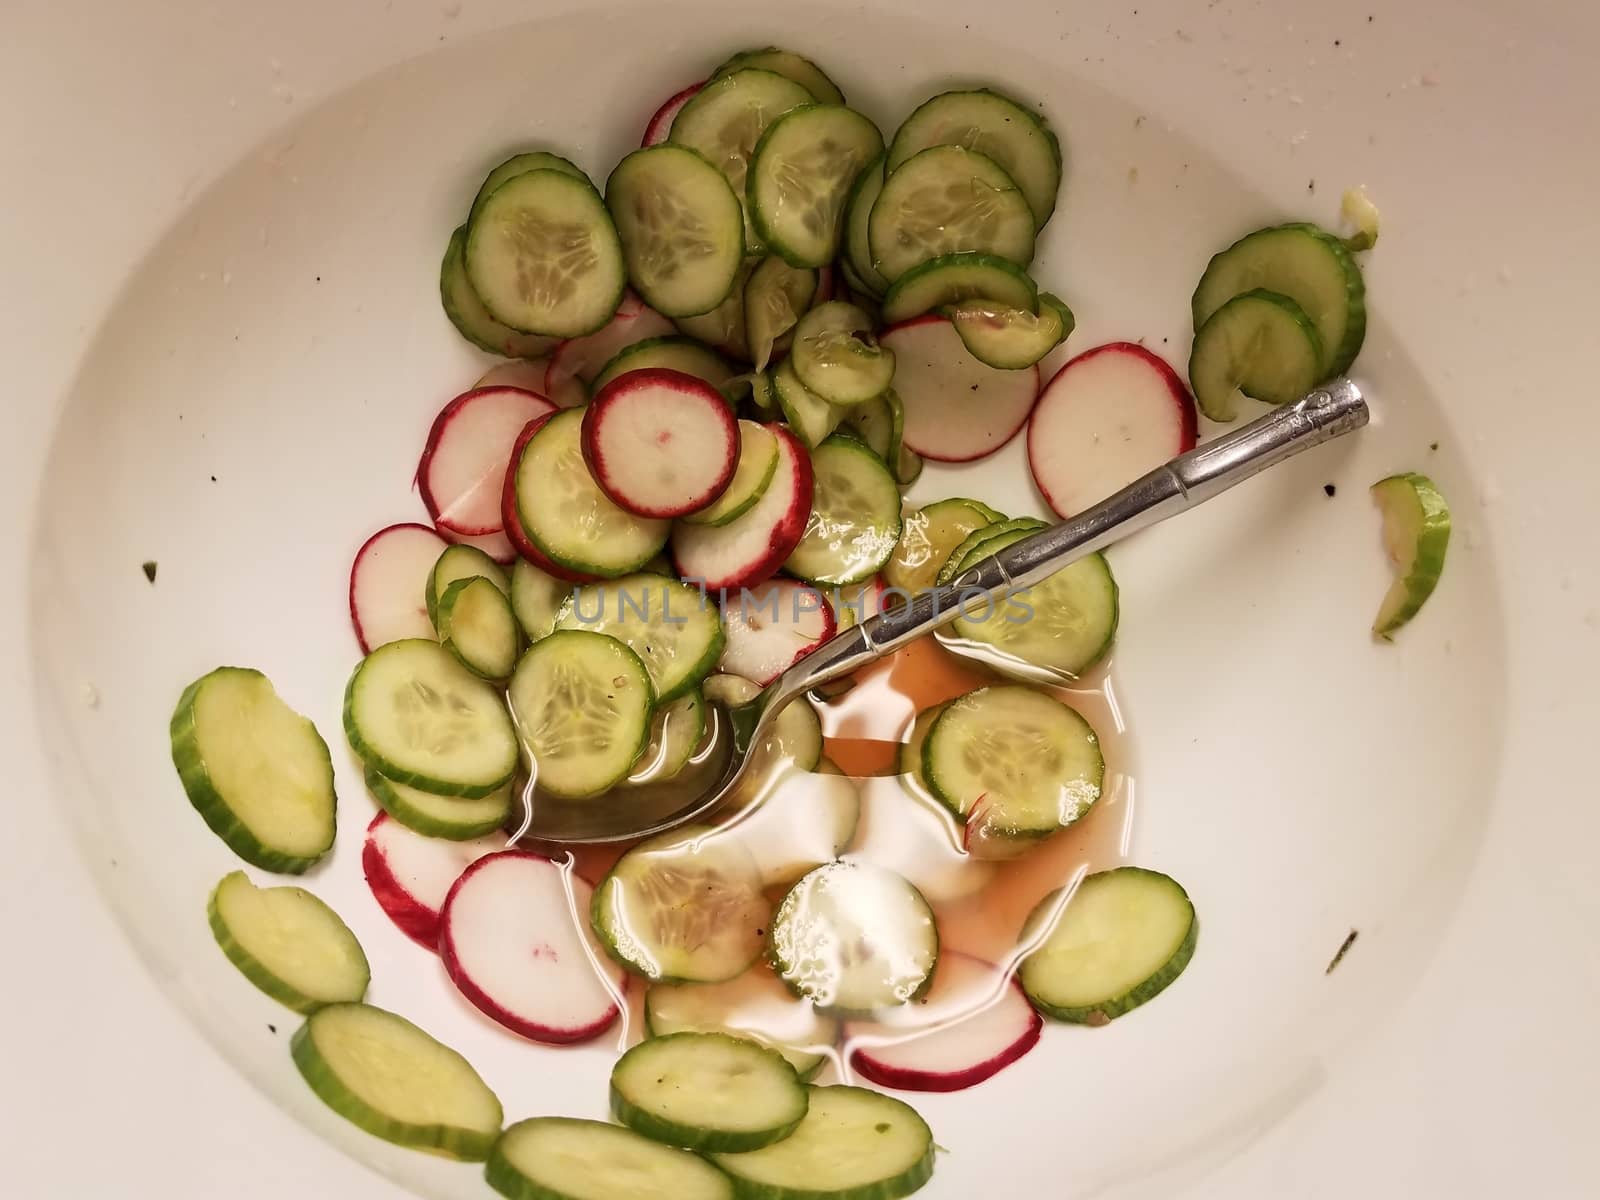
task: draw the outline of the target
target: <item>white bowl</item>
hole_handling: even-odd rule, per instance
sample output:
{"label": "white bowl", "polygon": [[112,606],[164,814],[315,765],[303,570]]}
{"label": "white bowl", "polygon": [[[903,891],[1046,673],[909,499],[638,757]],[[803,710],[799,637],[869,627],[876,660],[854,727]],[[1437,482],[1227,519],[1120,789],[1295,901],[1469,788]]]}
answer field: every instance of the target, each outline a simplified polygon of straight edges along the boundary
{"label": "white bowl", "polygon": [[[1182,878],[1201,912],[1201,947],[1180,985],[1107,1030],[1050,1029],[1038,1050],[976,1092],[914,1099],[947,1149],[927,1196],[983,1196],[1000,1185],[1054,1195],[1312,1194],[1386,1170],[1397,1194],[1485,1194],[1514,1164],[1475,1136],[1484,1093],[1517,1096],[1492,1114],[1545,1152],[1515,1178],[1555,1196],[1579,1177],[1574,1090],[1592,1059],[1594,875],[1581,864],[1599,829],[1571,750],[1597,714],[1579,679],[1600,643],[1592,528],[1596,485],[1579,460],[1600,426],[1575,361],[1592,334],[1597,165],[1539,100],[1561,78],[1593,108],[1597,89],[1545,30],[1464,15],[1447,30],[1411,17],[1282,4],[1254,15],[1169,3],[1077,20],[1043,4],[846,8],[610,4],[518,22],[515,4],[387,15],[376,29],[317,6],[222,7],[262,26],[114,13],[116,63],[46,22],[28,71],[78,79],[55,129],[12,134],[2,165],[33,188],[3,232],[26,322],[3,331],[22,380],[9,508],[28,604],[12,589],[8,612],[32,647],[33,681],[12,702],[18,830],[6,863],[28,894],[17,961],[42,967],[19,1004],[23,1070],[47,1098],[94,1092],[129,1125],[106,1131],[123,1154],[175,1124],[185,1156],[170,1195],[222,1177],[237,1196],[302,1185],[353,1196],[385,1194],[242,1089],[158,1003],[81,882],[91,877],[145,966],[190,1024],[278,1107],[420,1196],[485,1196],[478,1169],[432,1161],[365,1137],[310,1098],[286,1054],[296,1019],[244,986],[214,947],[202,916],[205,893],[234,862],[185,804],[167,756],[165,725],[180,686],[221,661],[260,666],[335,744],[343,837],[309,884],[346,915],[373,959],[372,1001],[405,1012],[469,1056],[517,1116],[603,1115],[609,1046],[559,1051],[517,1042],[459,1002],[440,971],[377,912],[360,879],[359,834],[372,810],[339,732],[340,690],[357,653],[342,608],[350,554],[380,524],[422,516],[409,479],[431,414],[482,367],[438,311],[437,255],[485,169],[510,147],[549,143],[602,177],[660,102],[741,43],[790,45],[816,57],[884,128],[952,80],[990,81],[1040,102],[1066,142],[1068,182],[1037,267],[1079,314],[1073,346],[1140,337],[1183,369],[1189,294],[1208,254],[1253,226],[1288,216],[1334,222],[1342,188],[1365,182],[1386,216],[1367,270],[1373,322],[1355,372],[1378,412],[1374,424],[1117,551],[1125,610],[1114,670],[1137,746],[1134,859]],[[1428,471],[1451,499],[1457,522],[1442,588],[1393,647],[1372,643],[1366,628],[1387,580],[1366,485],[1405,467]],[[1013,512],[1038,510],[1018,444],[974,467],[929,469],[913,495],[976,494]],[[23,1180],[71,1150],[54,1113],[30,1119]],[[149,1044],[87,1078],[75,1060],[106,1040]],[[1334,975],[1323,969],[1352,928],[1362,935]]]}

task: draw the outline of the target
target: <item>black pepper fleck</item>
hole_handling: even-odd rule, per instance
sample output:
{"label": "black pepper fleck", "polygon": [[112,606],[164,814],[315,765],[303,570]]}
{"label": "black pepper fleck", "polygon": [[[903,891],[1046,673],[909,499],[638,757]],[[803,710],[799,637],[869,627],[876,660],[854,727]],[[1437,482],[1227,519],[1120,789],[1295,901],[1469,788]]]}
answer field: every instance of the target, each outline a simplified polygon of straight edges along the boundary
{"label": "black pepper fleck", "polygon": [[266,1026],[272,1034],[276,1034],[278,1031],[276,1025],[270,1023]]}
{"label": "black pepper fleck", "polygon": [[1340,39],[1334,39],[1333,44],[1335,47],[1339,47],[1342,44]]}
{"label": "black pepper fleck", "polygon": [[1314,193],[1315,189],[1315,179],[1308,180],[1308,192]]}
{"label": "black pepper fleck", "polygon": [[211,482],[216,483],[217,481],[217,476],[213,474],[209,477]]}
{"label": "black pepper fleck", "polygon": [[1336,495],[1336,485],[1332,483],[1328,483],[1324,485],[1323,490],[1328,497],[1332,497]]}
{"label": "black pepper fleck", "polygon": [[1358,930],[1352,928],[1325,969],[1325,975],[1331,974],[1340,963],[1359,936]]}
{"label": "black pepper fleck", "polygon": [[1436,441],[1431,443],[1429,447],[1430,451],[1435,452],[1439,449],[1439,442]]}
{"label": "black pepper fleck", "polygon": [[156,581],[158,566],[157,561],[151,560],[143,563],[141,568],[148,582],[152,584]]}

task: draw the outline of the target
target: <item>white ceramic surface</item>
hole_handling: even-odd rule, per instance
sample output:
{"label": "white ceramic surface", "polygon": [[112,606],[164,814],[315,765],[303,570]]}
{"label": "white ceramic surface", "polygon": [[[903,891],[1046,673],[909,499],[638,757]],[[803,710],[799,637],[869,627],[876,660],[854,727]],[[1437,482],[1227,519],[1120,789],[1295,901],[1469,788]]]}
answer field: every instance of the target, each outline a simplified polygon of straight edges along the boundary
{"label": "white ceramic surface", "polygon": [[[14,267],[3,345],[16,368],[5,531],[20,568],[4,593],[14,683],[7,750],[18,830],[5,849],[16,957],[31,984],[6,991],[7,1063],[20,1064],[0,1162],[35,1194],[241,1195],[393,1193],[278,1113],[276,1106],[419,1194],[483,1196],[475,1171],[384,1147],[326,1114],[295,1077],[283,1044],[296,1021],[242,984],[210,944],[200,906],[230,858],[183,803],[166,756],[164,724],[180,684],[223,659],[260,666],[336,743],[344,837],[311,884],[349,917],[374,959],[374,1001],[404,1010],[469,1053],[517,1115],[602,1112],[607,1053],[522,1046],[463,1009],[433,965],[378,915],[359,880],[357,839],[371,809],[338,736],[338,692],[356,653],[340,607],[349,554],[377,524],[421,514],[408,479],[427,419],[480,362],[442,321],[432,289],[439,246],[485,166],[509,145],[550,140],[602,174],[664,97],[737,43],[780,40],[814,53],[884,125],[950,78],[993,78],[1042,102],[1067,141],[1070,181],[1039,261],[1080,315],[1074,346],[1140,335],[1182,365],[1188,291],[1208,252],[1239,231],[1282,214],[1333,220],[1342,187],[1365,181],[1386,215],[1368,271],[1374,320],[1357,373],[1381,412],[1377,426],[1119,551],[1126,614],[1116,667],[1139,747],[1135,858],[1182,877],[1203,913],[1202,947],[1184,981],[1158,1003],[1102,1032],[1052,1030],[1039,1050],[979,1092],[918,1102],[948,1148],[930,1196],[982,1195],[998,1181],[1050,1195],[1256,1195],[1583,1194],[1595,1181],[1578,1139],[1594,1118],[1595,915],[1593,784],[1576,751],[1599,712],[1584,683],[1600,642],[1592,515],[1598,492],[1579,460],[1600,423],[1582,388],[1592,354],[1596,160],[1572,104],[1598,94],[1580,70],[1578,6],[1466,7],[1443,29],[1423,13],[1162,3],[1091,15],[1026,4],[986,5],[982,27],[954,3],[758,12],[747,6],[474,6],[340,12],[176,4],[150,15],[91,7],[94,35],[71,35],[74,6],[24,11],[20,38],[2,48],[3,260]],[[1366,483],[1412,465],[1436,475],[1459,515],[1444,587],[1395,648],[1373,647],[1363,631],[1385,582]],[[1034,505],[1016,446],[980,467],[927,475],[917,495],[970,491],[1017,512]],[[1352,925],[1363,936],[1332,978],[1322,968]],[[83,1121],[114,1149],[84,1160]]]}

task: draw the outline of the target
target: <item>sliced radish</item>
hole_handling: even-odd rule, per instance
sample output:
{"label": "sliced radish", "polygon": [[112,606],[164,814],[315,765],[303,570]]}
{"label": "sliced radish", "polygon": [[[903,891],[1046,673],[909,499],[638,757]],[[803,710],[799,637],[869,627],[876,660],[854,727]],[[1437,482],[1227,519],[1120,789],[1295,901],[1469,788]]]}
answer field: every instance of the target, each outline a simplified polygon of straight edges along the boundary
{"label": "sliced radish", "polygon": [[351,567],[348,600],[353,627],[364,654],[384,644],[406,638],[432,638],[436,636],[428,616],[425,599],[427,581],[447,542],[433,529],[413,522],[388,526],[372,535],[358,550]]}
{"label": "sliced radish", "polygon": [[830,262],[817,269],[817,279],[816,288],[812,303],[813,308],[834,299],[836,292],[836,277],[834,267]]}
{"label": "sliced radish", "polygon": [[739,432],[735,418],[722,394],[705,381],[678,371],[654,368],[625,373],[604,386],[585,411],[582,426],[583,455],[599,487],[618,505],[640,516],[670,518],[694,512],[711,504],[727,487],[738,462]]}
{"label": "sliced radish", "polygon": [[1180,378],[1163,359],[1140,345],[1120,341],[1088,350],[1065,363],[1045,387],[1030,420],[1027,441],[1030,468],[1038,488],[1051,508],[1063,518],[1075,515],[1196,444],[1197,424],[1194,400]]}
{"label": "sliced radish", "polygon": [[472,389],[451,400],[438,415],[431,428],[415,476],[425,506],[437,527],[469,537],[499,533],[503,528],[500,499],[511,451],[518,435],[528,422],[555,410],[554,404],[534,392],[505,386]]}
{"label": "sliced radish", "polygon": [[515,470],[526,444],[544,423],[550,414],[545,414],[529,422],[517,437],[513,447],[501,495],[501,506],[504,534],[514,552],[548,574],[565,581],[575,583],[593,582],[595,577],[568,570],[550,560],[528,536],[522,525],[516,504],[515,481]]}
{"label": "sliced radish", "polygon": [[904,407],[903,445],[923,457],[946,462],[965,462],[985,457],[1007,443],[1022,428],[1039,394],[1038,366],[1006,371],[986,366],[968,352],[949,319],[929,314],[891,327],[880,336],[880,344],[894,351],[896,364],[894,388]]}
{"label": "sliced radish", "polygon": [[678,331],[671,321],[646,305],[632,292],[628,290],[611,321],[594,333],[564,341],[552,353],[547,369],[542,394],[558,406],[565,408],[582,407],[588,400],[587,385],[616,354],[627,347],[647,339],[671,335]]}
{"label": "sliced radish", "polygon": [[441,915],[449,891],[464,870],[476,860],[505,848],[505,838],[493,835],[463,842],[427,837],[379,812],[368,827],[362,856],[363,872],[372,894],[388,916],[408,936],[430,950],[438,949]]}
{"label": "sliced radish", "polygon": [[506,386],[518,388],[542,395],[548,366],[548,357],[524,360],[512,360],[499,363],[488,369],[474,384],[474,388]]}
{"label": "sliced radish", "polygon": [[880,1021],[849,1023],[844,1031],[852,1065],[865,1079],[884,1087],[910,1091],[949,1092],[967,1088],[988,1079],[1032,1049],[1040,1037],[1042,1021],[1013,977],[994,965],[960,952],[944,951],[940,956],[931,988],[923,1001],[901,1007]]}
{"label": "sliced radish", "polygon": [[513,1032],[536,1041],[559,1044],[579,1042],[600,1034],[617,1019],[624,982],[623,970],[587,943],[580,920],[586,924],[593,888],[546,857],[521,851],[504,851],[476,860],[455,882],[444,905],[439,941],[439,954],[453,983],[474,1006]]}
{"label": "sliced radish", "polygon": [[721,617],[727,640],[717,670],[738,675],[765,686],[836,633],[836,617],[825,592],[789,578],[774,578],[763,584],[724,598]]}
{"label": "sliced radish", "polygon": [[668,140],[673,122],[677,115],[690,99],[704,87],[704,81],[693,84],[672,96],[658,108],[647,124],[641,144],[643,148],[658,145]]}
{"label": "sliced radish", "polygon": [[716,591],[752,587],[772,577],[801,540],[810,513],[813,495],[813,473],[809,454],[795,436],[782,424],[769,424],[778,442],[779,461],[772,481],[760,499],[744,514],[723,526],[675,524],[670,547],[678,572],[684,579],[702,582],[707,590]]}

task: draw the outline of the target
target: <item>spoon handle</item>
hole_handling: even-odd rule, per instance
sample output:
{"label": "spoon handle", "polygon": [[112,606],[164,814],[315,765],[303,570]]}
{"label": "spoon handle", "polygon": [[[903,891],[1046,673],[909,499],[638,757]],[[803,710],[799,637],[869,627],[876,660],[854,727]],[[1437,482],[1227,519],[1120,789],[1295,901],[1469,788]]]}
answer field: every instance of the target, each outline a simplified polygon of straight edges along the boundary
{"label": "spoon handle", "polygon": [[1075,561],[1209,499],[1303,451],[1363,427],[1369,421],[1369,410],[1355,383],[1339,377],[1300,398],[1160,466],[1088,510],[1030,536],[985,559],[945,587],[930,590],[835,637],[794,665],[769,688],[764,710],[770,713],[805,691],[846,674],[952,621],[963,604],[1033,586]]}

